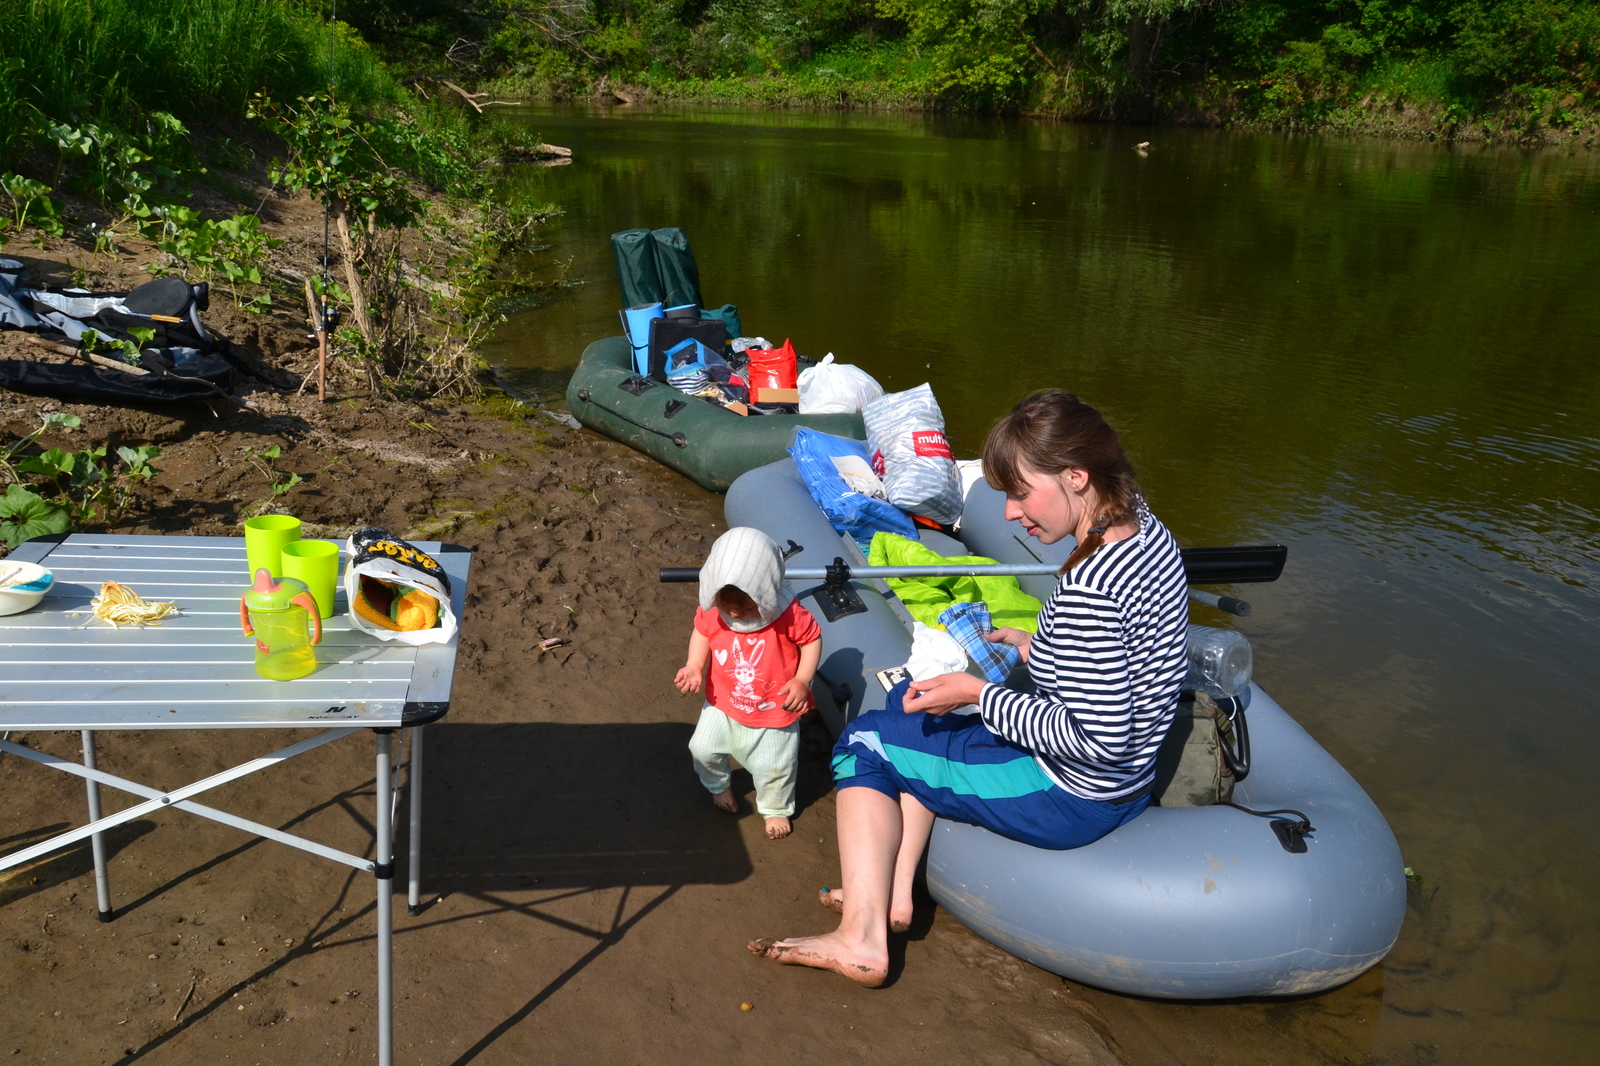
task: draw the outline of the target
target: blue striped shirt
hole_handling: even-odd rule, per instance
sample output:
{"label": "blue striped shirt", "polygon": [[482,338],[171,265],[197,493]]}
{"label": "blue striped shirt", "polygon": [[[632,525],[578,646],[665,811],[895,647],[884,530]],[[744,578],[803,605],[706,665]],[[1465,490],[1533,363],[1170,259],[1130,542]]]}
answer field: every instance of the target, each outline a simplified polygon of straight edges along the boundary
{"label": "blue striped shirt", "polygon": [[1039,629],[1032,641],[1028,669],[1038,693],[1032,697],[991,683],[984,686],[979,704],[983,722],[993,732],[1030,750],[1045,773],[1059,786],[1085,799],[1106,801],[1138,792],[1153,780],[1156,754],[1171,724],[1186,666],[1187,587],[1179,550],[1170,532],[1142,506],[1138,534],[1104,546],[1063,576],[1039,615]]}

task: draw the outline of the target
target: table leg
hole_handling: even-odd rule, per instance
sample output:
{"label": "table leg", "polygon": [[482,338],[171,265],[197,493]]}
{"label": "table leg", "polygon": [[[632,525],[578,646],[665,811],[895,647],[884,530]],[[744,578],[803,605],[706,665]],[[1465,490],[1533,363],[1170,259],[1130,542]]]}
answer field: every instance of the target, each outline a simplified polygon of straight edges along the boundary
{"label": "table leg", "polygon": [[424,726],[412,727],[412,753],[407,775],[407,784],[409,795],[408,854],[408,914],[414,917],[420,913],[420,877],[422,818],[422,771]]}
{"label": "table leg", "polygon": [[[91,836],[91,847],[94,869],[99,920],[104,923],[111,921],[113,916],[110,896],[104,837],[103,833],[96,833]],[[89,822],[100,821],[102,814],[98,782],[87,779],[87,800]],[[93,730],[82,730],[81,735],[83,766],[88,769],[97,769],[97,763]]]}
{"label": "table leg", "polygon": [[377,938],[378,970],[377,976],[378,1048],[378,1066],[393,1066],[392,920],[393,890],[392,810],[392,730],[377,730],[375,818],[376,834]]}

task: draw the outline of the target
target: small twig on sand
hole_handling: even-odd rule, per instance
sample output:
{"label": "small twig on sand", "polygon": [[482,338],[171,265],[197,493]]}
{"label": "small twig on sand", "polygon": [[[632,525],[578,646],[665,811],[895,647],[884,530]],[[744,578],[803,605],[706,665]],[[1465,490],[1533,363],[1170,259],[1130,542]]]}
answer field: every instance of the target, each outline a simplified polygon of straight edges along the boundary
{"label": "small twig on sand", "polygon": [[184,997],[173,1017],[174,1022],[178,1021],[183,1011],[189,1002],[197,985],[197,980],[192,980],[190,988]]}

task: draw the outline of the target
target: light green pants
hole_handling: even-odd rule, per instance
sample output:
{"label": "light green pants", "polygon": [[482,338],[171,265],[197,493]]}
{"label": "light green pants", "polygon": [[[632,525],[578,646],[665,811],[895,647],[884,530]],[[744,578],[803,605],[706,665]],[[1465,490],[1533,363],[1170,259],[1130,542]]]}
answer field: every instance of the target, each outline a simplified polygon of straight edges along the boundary
{"label": "light green pants", "polygon": [[764,817],[787,817],[793,815],[799,748],[799,721],[782,728],[744,726],[708,704],[703,707],[700,719],[689,745],[696,771],[703,786],[714,795],[724,792],[730,787],[730,755],[755,778],[757,811]]}

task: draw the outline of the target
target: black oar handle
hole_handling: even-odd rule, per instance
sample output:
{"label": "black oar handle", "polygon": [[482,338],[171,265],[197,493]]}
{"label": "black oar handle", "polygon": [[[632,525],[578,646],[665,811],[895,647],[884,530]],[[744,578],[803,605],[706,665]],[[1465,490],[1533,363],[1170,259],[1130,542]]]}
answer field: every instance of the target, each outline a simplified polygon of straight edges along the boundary
{"label": "black oar handle", "polygon": [[659,580],[664,583],[674,583],[695,582],[699,581],[700,567],[666,567],[660,569],[660,575]]}

